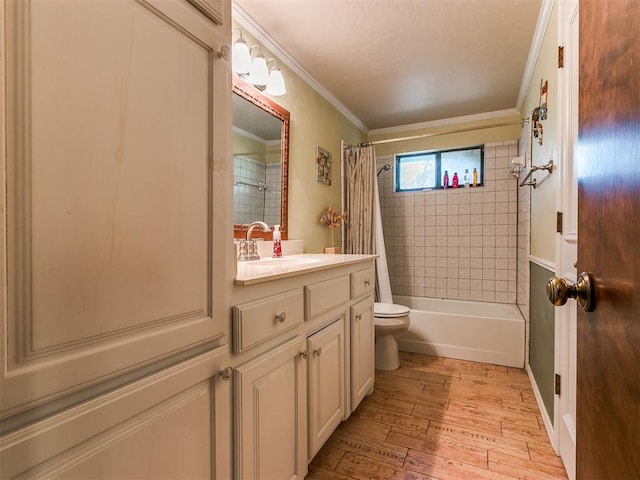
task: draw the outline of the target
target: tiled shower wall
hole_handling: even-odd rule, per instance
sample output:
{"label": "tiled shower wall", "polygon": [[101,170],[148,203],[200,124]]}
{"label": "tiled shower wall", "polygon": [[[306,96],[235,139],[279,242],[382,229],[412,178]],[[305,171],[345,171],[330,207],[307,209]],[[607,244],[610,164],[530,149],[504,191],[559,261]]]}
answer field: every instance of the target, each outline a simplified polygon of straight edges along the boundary
{"label": "tiled shower wall", "polygon": [[[393,294],[516,304],[517,290],[517,179],[508,173],[509,161],[518,155],[518,141],[485,144],[485,181],[483,187],[395,193],[392,171],[382,173],[378,178],[380,191],[382,220]],[[378,168],[387,163],[393,164],[393,156],[380,156],[377,160]]]}
{"label": "tiled shower wall", "polygon": [[[267,164],[244,157],[234,157],[234,224],[248,224],[257,220],[262,220],[271,225],[280,223],[281,179],[281,164]],[[259,184],[266,185],[266,189],[258,189]],[[239,180],[251,185],[245,185],[237,184]]]}

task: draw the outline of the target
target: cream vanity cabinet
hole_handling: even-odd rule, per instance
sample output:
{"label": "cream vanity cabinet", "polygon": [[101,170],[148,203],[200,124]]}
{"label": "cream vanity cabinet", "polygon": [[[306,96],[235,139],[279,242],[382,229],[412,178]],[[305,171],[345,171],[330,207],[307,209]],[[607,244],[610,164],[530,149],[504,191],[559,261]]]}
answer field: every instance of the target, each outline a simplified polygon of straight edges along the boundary
{"label": "cream vanity cabinet", "polygon": [[224,58],[231,41],[231,2],[224,0],[170,0],[68,1],[6,0],[0,3],[0,76],[0,106],[2,175],[0,202],[0,273],[1,297],[0,360],[0,477],[151,478],[225,478],[230,470],[228,441],[231,379],[225,380],[218,373],[228,366],[229,294],[233,277],[232,246],[214,230],[233,231],[225,212],[231,211],[231,64]]}
{"label": "cream vanity cabinet", "polygon": [[[366,352],[372,353],[373,338],[360,332],[352,335],[349,309],[357,303],[364,324],[373,318],[366,315],[366,304],[373,308],[373,296],[361,296],[353,304],[350,293],[351,275],[372,270],[373,256],[357,256],[353,263],[343,262],[333,267],[276,276],[258,281],[236,282],[244,285],[235,287],[233,296],[240,301],[233,309],[234,383],[234,427],[235,477],[239,479],[304,478],[309,462],[336,428],[350,413],[350,396],[352,380],[350,364],[354,342],[371,342],[371,345],[357,345],[358,372],[373,372],[373,355],[369,360],[370,365],[366,367]],[[374,387],[372,382],[366,383],[366,393]],[[358,392],[363,389],[362,380],[358,379]],[[358,325],[359,330],[367,331],[366,327]]]}

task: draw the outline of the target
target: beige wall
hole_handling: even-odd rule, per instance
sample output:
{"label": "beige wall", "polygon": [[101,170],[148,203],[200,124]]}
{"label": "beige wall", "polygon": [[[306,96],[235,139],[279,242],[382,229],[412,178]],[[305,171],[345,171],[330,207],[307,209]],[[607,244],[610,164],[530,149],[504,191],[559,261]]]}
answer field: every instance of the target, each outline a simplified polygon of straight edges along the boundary
{"label": "beige wall", "polygon": [[542,165],[553,159],[555,165],[553,174],[549,175],[545,172],[539,172],[534,175],[538,183],[537,188],[531,190],[531,255],[541,258],[550,262],[555,262],[556,192],[561,173],[556,169],[558,161],[558,146],[557,127],[559,107],[557,101],[557,58],[558,38],[557,3],[553,8],[529,88],[526,95],[522,114],[523,118],[528,117],[534,108],[539,105],[540,80],[548,81],[548,119],[543,121],[544,133],[542,146],[534,137],[532,151],[532,161],[534,165]]}
{"label": "beige wall", "polygon": [[[340,173],[340,140],[344,139],[345,143],[359,143],[366,139],[366,135],[296,74],[279,60],[278,65],[282,71],[287,89],[287,94],[272,99],[291,113],[290,130],[289,189],[289,239],[303,239],[305,253],[321,252],[325,246],[330,246],[331,238],[329,229],[319,223],[319,219],[324,210],[331,204],[339,208],[341,204]],[[315,181],[316,146],[320,146],[331,153],[333,159],[332,184],[327,186]],[[260,44],[266,59],[276,56],[267,50],[251,35],[244,28],[240,27],[248,45]],[[340,241],[338,232],[335,241]]]}

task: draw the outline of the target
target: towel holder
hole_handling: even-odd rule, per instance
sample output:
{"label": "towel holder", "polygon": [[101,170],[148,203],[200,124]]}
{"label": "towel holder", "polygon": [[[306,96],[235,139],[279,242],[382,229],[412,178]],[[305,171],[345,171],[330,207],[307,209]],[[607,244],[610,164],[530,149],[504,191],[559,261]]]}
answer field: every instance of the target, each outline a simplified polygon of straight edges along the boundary
{"label": "towel holder", "polygon": [[537,186],[537,181],[535,178],[529,181],[528,181],[534,172],[544,170],[548,171],[549,175],[553,173],[553,162],[551,159],[546,165],[538,166],[532,165],[530,170],[523,180],[519,185],[520,187],[527,186],[531,186],[535,189]]}

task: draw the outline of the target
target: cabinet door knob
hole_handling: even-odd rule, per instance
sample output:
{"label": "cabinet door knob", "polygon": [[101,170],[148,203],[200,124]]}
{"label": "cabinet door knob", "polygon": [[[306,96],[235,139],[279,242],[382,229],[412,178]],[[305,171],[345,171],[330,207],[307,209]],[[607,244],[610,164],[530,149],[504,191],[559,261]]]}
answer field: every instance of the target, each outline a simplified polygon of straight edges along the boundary
{"label": "cabinet door knob", "polygon": [[361,320],[362,316],[362,314],[357,314],[355,318],[357,322],[358,321]]}
{"label": "cabinet door knob", "polygon": [[283,323],[286,319],[286,312],[281,312],[275,316],[275,318],[279,323]]}
{"label": "cabinet door knob", "polygon": [[222,59],[228,62],[231,58],[231,51],[228,45],[222,45],[217,53],[217,57]]}
{"label": "cabinet door knob", "polygon": [[231,379],[232,373],[232,367],[227,367],[225,368],[220,370],[219,374],[222,379],[222,380],[227,381]]}
{"label": "cabinet door knob", "polygon": [[320,356],[322,352],[322,348],[320,346],[318,349],[314,350],[314,354],[317,356]]}
{"label": "cabinet door knob", "polygon": [[369,286],[371,283],[372,282],[368,279],[364,281],[364,285],[367,286]]}
{"label": "cabinet door knob", "polygon": [[305,350],[301,352],[300,351],[299,355],[301,358],[306,359],[308,358],[308,350]]}

